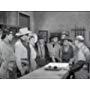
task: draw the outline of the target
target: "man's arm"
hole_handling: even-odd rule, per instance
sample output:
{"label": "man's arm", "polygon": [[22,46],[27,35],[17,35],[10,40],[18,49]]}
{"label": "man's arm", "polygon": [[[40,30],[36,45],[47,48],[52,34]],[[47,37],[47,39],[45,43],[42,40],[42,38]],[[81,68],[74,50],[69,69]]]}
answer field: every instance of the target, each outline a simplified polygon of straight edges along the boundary
{"label": "man's arm", "polygon": [[56,58],[61,62],[62,62],[62,58],[61,60],[62,56],[62,48],[63,47],[59,46],[59,56]]}
{"label": "man's arm", "polygon": [[0,48],[0,67],[3,61],[4,61],[2,57],[2,53]]}
{"label": "man's arm", "polygon": [[53,56],[51,57],[53,62],[55,62],[55,57]]}
{"label": "man's arm", "polygon": [[71,47],[70,51],[71,49],[71,57],[69,62],[71,65],[74,61],[75,60],[74,55],[74,50],[72,46]]}
{"label": "man's arm", "polygon": [[16,62],[17,66],[23,76],[24,72],[24,71],[22,67],[21,57],[21,53],[22,53],[20,50],[19,46],[17,46],[19,45],[15,46],[15,50]]}
{"label": "man's arm", "polygon": [[55,62],[55,57],[53,56],[51,48],[50,49],[50,44],[48,42],[47,46],[49,57],[53,60],[51,61]]}

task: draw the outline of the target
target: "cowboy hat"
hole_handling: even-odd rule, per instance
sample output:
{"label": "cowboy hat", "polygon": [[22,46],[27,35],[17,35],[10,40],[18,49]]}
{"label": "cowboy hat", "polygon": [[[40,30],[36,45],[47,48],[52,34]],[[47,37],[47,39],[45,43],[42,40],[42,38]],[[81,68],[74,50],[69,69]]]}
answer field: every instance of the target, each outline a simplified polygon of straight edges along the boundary
{"label": "cowboy hat", "polygon": [[78,35],[77,37],[76,35],[76,39],[80,41],[84,41],[84,37],[82,35]]}
{"label": "cowboy hat", "polygon": [[72,42],[72,39],[70,37],[66,37],[62,39],[64,40],[62,41],[67,40],[71,42]]}
{"label": "cowboy hat", "polygon": [[15,34],[17,35],[15,36],[21,36],[27,34],[31,33],[30,32],[27,27],[26,27],[19,29],[19,32]]}

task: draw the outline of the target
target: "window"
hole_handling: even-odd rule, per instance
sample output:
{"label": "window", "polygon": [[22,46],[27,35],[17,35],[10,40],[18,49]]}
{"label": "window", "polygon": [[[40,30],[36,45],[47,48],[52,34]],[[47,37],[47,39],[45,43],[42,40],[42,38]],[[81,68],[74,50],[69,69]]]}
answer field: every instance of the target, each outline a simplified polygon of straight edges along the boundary
{"label": "window", "polygon": [[81,36],[85,37],[85,28],[84,27],[82,28],[76,28],[71,30],[71,31],[74,35],[75,38],[77,35],[83,35]]}
{"label": "window", "polygon": [[19,26],[22,27],[26,27],[30,28],[30,16],[29,16],[25,14],[19,13]]}

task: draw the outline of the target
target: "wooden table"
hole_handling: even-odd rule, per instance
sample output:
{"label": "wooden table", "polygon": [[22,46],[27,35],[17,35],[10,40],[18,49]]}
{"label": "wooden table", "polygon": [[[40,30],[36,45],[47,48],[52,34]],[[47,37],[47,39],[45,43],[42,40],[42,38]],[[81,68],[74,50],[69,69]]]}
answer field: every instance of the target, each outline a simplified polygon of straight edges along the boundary
{"label": "wooden table", "polygon": [[68,70],[64,70],[56,71],[51,71],[45,70],[45,67],[41,67],[43,68],[40,68],[22,77],[19,79],[62,79],[68,72]]}

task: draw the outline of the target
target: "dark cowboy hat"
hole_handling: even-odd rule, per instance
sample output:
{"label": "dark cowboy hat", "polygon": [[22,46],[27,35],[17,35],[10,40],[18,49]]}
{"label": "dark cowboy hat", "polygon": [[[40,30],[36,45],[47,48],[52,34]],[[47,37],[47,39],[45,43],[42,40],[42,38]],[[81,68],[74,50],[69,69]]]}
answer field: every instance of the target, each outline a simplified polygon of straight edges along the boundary
{"label": "dark cowboy hat", "polygon": [[62,40],[65,41],[63,40],[67,40],[71,42],[72,42],[72,39],[68,37],[66,37]]}
{"label": "dark cowboy hat", "polygon": [[49,39],[51,42],[51,39],[55,38],[56,36],[59,40],[59,36],[57,35],[51,35]]}
{"label": "dark cowboy hat", "polygon": [[55,37],[59,38],[59,35],[51,35],[50,38],[54,38]]}

